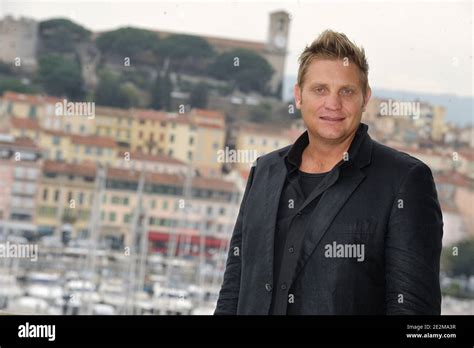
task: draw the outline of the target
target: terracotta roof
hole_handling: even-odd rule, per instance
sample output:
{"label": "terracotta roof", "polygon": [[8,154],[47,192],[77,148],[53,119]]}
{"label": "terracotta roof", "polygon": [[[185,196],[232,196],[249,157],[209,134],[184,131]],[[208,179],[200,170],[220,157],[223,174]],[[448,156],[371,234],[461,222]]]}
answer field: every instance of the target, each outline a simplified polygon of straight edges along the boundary
{"label": "terracotta roof", "polygon": [[474,161],[474,152],[472,149],[471,151],[467,150],[462,150],[458,152],[459,155],[464,157],[469,161]]}
{"label": "terracotta roof", "polygon": [[14,92],[6,91],[3,95],[2,99],[17,102],[23,102],[34,105],[39,105],[49,103],[54,103],[61,102],[64,100],[59,98],[45,95],[41,95],[23,94]]}
{"label": "terracotta roof", "polygon": [[95,109],[95,114],[98,115],[110,116],[114,117],[127,118],[132,118],[132,114],[130,110],[118,108],[101,106],[96,106]]}
{"label": "terracotta roof", "polygon": [[[233,39],[228,39],[195,34],[189,34],[200,37],[208,41],[208,43],[215,47],[218,50],[227,50],[231,49],[242,48],[257,51],[261,54],[265,48],[265,43],[261,42],[243,40]],[[183,33],[179,33],[164,31],[155,31],[161,38],[165,38],[171,35],[181,34]]]}
{"label": "terracotta roof", "polygon": [[224,121],[225,120],[225,116],[224,115],[221,111],[208,109],[193,108],[191,111],[191,114],[195,114],[199,116],[202,116],[207,118],[220,120]]}
{"label": "terracotta roof", "polygon": [[455,171],[448,171],[450,172],[435,173],[433,174],[434,178],[436,184],[451,184],[457,186],[467,187],[473,189],[474,189],[474,179],[472,179],[468,177],[467,176]]}
{"label": "terracotta roof", "polygon": [[80,164],[67,163],[49,160],[45,160],[43,167],[43,172],[51,172],[60,174],[71,175],[87,176],[91,177],[95,177],[96,173],[96,168],[95,164],[88,162],[84,162]]}
{"label": "terracotta roof", "polygon": [[41,128],[43,134],[51,135],[56,136],[63,137],[67,137],[71,135],[71,134],[61,130],[54,130]]}
{"label": "terracotta roof", "polygon": [[34,150],[40,150],[40,149],[37,145],[34,140],[33,140],[28,137],[18,137],[11,141],[0,141],[0,145],[5,146],[9,146],[16,149],[19,148],[24,148]]}
{"label": "terracotta roof", "polygon": [[72,143],[77,144],[94,146],[103,147],[115,148],[117,146],[115,141],[113,138],[104,136],[88,135],[90,136],[74,135],[70,135]]}
{"label": "terracotta roof", "polygon": [[288,129],[284,128],[276,127],[271,125],[267,125],[255,123],[246,122],[236,123],[235,128],[238,130],[253,134],[262,135],[262,134],[269,135],[284,137],[288,137],[286,134]]}
{"label": "terracotta roof", "polygon": [[141,120],[162,121],[167,121],[167,117],[165,112],[151,109],[137,109],[135,108],[130,110],[133,117],[138,119]]}
{"label": "terracotta roof", "polygon": [[118,155],[118,157],[124,157],[126,152],[130,152],[130,159],[140,160],[154,162],[161,162],[173,164],[186,165],[186,163],[177,159],[173,158],[172,157],[160,154],[156,155],[152,155],[141,152],[125,151],[121,151]]}
{"label": "terracotta roof", "polygon": [[12,127],[17,128],[24,129],[39,130],[40,128],[38,121],[38,120],[26,118],[15,117],[11,117],[10,120]]}
{"label": "terracotta roof", "polygon": [[198,188],[208,189],[212,190],[227,191],[233,192],[237,190],[236,186],[234,183],[220,179],[213,178],[199,177],[194,177],[192,183],[193,187]]}

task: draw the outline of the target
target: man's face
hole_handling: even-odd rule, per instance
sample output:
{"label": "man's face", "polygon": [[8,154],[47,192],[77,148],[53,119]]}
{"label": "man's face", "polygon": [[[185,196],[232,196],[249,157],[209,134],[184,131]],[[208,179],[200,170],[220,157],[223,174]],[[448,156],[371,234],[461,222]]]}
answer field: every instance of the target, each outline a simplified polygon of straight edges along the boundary
{"label": "man's face", "polygon": [[344,66],[344,60],[337,60],[315,59],[310,64],[305,75],[302,89],[296,84],[294,90],[296,103],[296,107],[301,110],[303,120],[311,136],[328,143],[340,143],[353,133],[359,126],[363,111],[370,97],[371,93],[369,88],[364,99],[360,81],[359,68],[350,61]]}

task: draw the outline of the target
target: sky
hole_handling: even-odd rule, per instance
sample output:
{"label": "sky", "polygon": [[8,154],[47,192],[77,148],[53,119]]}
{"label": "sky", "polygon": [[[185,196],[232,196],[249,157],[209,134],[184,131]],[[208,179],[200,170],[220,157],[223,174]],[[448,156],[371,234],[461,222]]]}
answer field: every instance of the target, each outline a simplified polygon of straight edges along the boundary
{"label": "sky", "polygon": [[473,8],[472,1],[359,1],[253,1],[246,0],[234,1],[217,0],[199,1],[113,1],[71,0],[49,1],[0,0],[0,17],[7,15],[30,17],[39,20],[65,16],[93,31],[101,31],[126,26],[239,39],[262,42],[266,40],[270,11],[284,10],[290,13],[291,19],[285,75],[296,76],[298,67],[298,57],[302,50],[314,40],[320,32],[328,28],[343,32],[357,44],[364,47],[369,63],[369,82],[372,87],[393,90],[442,94],[446,93],[461,96],[473,96]]}

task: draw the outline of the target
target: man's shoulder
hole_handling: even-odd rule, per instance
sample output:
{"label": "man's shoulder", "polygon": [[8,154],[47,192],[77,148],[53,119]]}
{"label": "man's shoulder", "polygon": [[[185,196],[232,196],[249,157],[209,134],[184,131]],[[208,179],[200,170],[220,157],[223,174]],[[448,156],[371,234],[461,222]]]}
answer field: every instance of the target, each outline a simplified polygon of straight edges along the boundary
{"label": "man's shoulder", "polygon": [[417,166],[422,167],[430,171],[429,166],[421,160],[405,152],[399,150],[395,148],[382,144],[372,139],[373,143],[373,148],[372,159],[374,164],[378,164],[383,166],[387,166],[393,171],[398,174],[402,174],[408,172],[413,168]]}
{"label": "man's shoulder", "polygon": [[284,157],[284,155],[288,152],[292,145],[291,144],[284,147],[280,148],[258,157],[254,163],[254,166],[263,167],[275,162],[275,160],[277,160]]}

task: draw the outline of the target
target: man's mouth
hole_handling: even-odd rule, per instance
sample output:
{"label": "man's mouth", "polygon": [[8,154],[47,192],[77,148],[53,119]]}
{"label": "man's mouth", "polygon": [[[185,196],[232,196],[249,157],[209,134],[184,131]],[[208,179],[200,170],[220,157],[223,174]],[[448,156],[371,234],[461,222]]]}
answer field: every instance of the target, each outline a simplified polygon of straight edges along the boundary
{"label": "man's mouth", "polygon": [[344,117],[336,117],[324,116],[320,116],[320,119],[331,122],[340,122],[344,120],[346,118]]}

